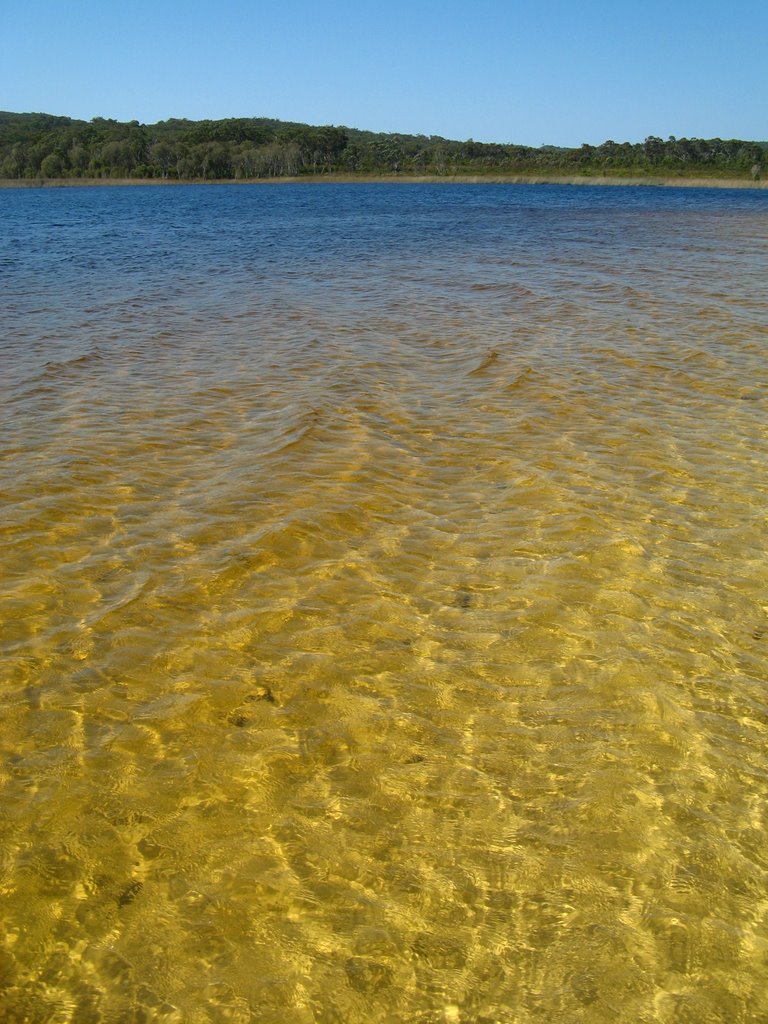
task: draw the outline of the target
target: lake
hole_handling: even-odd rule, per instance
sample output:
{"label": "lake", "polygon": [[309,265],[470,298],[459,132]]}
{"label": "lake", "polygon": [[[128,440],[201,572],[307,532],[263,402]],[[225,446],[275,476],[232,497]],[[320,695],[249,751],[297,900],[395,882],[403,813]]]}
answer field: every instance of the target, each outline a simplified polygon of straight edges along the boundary
{"label": "lake", "polygon": [[752,1022],[768,1020],[768,519],[768,193],[755,191],[503,185],[255,185],[0,190],[2,684],[0,1018],[20,1024],[606,1024]]}

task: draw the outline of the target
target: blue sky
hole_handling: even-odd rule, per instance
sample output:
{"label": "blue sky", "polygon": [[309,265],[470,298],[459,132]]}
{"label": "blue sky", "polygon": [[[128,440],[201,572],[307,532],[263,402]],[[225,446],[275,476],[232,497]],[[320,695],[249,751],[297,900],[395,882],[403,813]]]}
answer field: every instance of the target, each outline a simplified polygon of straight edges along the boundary
{"label": "blue sky", "polygon": [[107,0],[35,0],[29,4],[0,0],[0,109],[151,122],[169,117],[265,116],[305,122],[533,145],[639,141],[650,135],[768,139],[768,0],[638,0],[562,2],[558,0],[423,0],[380,2],[343,0],[275,2],[148,0],[114,3]]}

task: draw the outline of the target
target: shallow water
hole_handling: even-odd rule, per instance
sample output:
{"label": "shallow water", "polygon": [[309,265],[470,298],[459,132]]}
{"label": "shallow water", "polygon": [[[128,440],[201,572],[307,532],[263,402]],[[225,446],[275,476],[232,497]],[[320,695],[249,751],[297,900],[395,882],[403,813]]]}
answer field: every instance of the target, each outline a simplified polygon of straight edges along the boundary
{"label": "shallow water", "polygon": [[219,1024],[754,1022],[768,1020],[768,757],[768,558],[766,551],[768,492],[768,195],[756,192],[506,186],[292,186],[0,191],[2,604],[0,1020],[16,1022]]}

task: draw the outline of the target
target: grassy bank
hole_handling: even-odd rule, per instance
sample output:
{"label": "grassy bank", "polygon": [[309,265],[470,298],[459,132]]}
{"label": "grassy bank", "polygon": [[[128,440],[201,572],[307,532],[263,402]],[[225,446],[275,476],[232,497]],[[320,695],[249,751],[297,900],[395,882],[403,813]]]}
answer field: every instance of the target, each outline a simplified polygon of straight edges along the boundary
{"label": "grassy bank", "polygon": [[128,186],[233,185],[367,183],[494,184],[542,184],[608,186],[638,186],[699,188],[768,189],[768,181],[711,177],[594,175],[469,175],[441,176],[324,174],[320,175],[246,179],[79,178],[0,179],[0,188],[47,188]]}

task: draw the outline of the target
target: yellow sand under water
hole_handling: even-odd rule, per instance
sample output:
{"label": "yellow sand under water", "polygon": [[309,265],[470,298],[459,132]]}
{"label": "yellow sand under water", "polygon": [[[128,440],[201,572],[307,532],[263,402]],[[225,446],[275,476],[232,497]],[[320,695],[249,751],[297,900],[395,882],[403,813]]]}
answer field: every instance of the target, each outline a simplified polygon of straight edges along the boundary
{"label": "yellow sand under water", "polygon": [[754,266],[732,266],[705,280],[702,259],[680,253],[675,286],[656,292],[653,261],[618,266],[612,279],[574,265],[570,282],[505,287],[476,273],[456,302],[424,303],[403,279],[385,316],[356,309],[351,285],[337,309],[275,298],[267,348],[252,357],[253,318],[227,324],[226,354],[212,355],[216,327],[182,326],[154,350],[54,361],[12,398],[26,426],[5,447],[0,585],[3,593],[1,1019],[6,1022],[283,1024],[756,1022],[767,1018],[768,892],[766,868],[768,582],[765,300]]}

